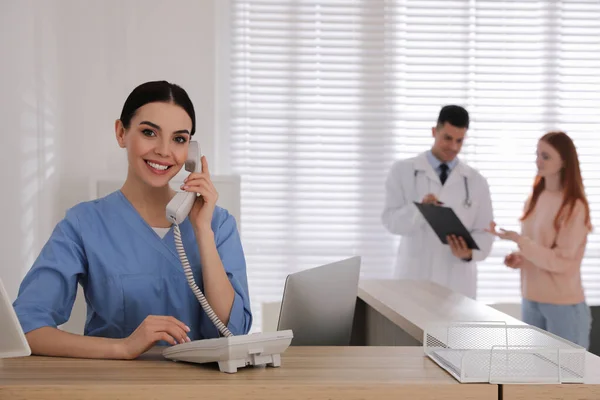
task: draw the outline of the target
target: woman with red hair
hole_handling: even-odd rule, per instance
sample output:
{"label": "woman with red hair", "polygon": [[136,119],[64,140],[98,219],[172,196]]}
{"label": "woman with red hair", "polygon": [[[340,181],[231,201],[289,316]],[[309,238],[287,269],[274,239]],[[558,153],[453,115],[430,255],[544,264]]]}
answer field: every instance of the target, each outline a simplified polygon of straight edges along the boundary
{"label": "woman with red hair", "polygon": [[534,183],[532,193],[527,200],[521,222],[521,233],[504,230],[496,231],[495,224],[491,225],[489,232],[503,239],[515,242],[520,250],[507,255],[504,262],[508,267],[521,270],[522,316],[525,323],[538,327],[586,348],[589,348],[589,335],[591,327],[591,313],[586,303],[581,278],[580,269],[591,227],[589,206],[585,194],[576,147],[570,137],[563,132],[549,132],[540,139],[537,146],[537,163],[538,173]]}

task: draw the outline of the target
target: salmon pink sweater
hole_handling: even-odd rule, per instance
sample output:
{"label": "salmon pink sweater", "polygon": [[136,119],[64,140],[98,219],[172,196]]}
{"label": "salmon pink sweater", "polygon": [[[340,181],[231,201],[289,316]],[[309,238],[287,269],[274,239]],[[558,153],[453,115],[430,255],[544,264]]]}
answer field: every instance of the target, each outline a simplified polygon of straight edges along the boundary
{"label": "salmon pink sweater", "polygon": [[[569,218],[562,217],[560,223],[558,231],[554,228],[554,221],[562,203],[563,197],[562,192],[556,192],[544,190],[541,194],[532,213],[522,223],[522,233],[518,244],[521,254],[524,258],[524,262],[521,267],[521,288],[523,297],[529,300],[543,303],[571,305],[583,302],[585,298],[581,280],[580,269],[587,241],[587,237],[590,230],[585,221],[586,217],[585,208],[581,201],[577,202]],[[563,212],[563,216],[568,215],[568,209]]]}

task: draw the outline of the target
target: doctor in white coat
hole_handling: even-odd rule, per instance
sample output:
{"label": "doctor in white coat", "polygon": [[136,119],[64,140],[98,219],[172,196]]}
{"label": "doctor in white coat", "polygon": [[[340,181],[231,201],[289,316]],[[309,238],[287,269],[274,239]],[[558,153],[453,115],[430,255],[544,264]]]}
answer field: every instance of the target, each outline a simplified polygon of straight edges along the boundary
{"label": "doctor in white coat", "polygon": [[[494,219],[488,182],[480,173],[457,158],[469,126],[469,116],[467,111],[459,106],[449,105],[441,109],[436,126],[432,130],[434,141],[431,150],[409,159],[397,161],[392,166],[386,181],[386,197],[381,221],[389,232],[402,236],[397,256],[395,271],[395,278],[431,281],[476,299],[477,283],[477,262],[482,261],[489,255],[495,238],[485,231]],[[461,237],[449,237],[449,245],[443,244],[418,210],[413,202],[431,203],[451,207],[471,234],[480,250],[470,250]]]}

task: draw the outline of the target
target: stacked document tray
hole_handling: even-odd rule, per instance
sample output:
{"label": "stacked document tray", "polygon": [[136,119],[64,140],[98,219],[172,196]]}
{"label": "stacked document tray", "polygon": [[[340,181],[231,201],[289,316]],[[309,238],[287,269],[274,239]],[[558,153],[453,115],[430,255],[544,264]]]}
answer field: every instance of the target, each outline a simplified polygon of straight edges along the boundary
{"label": "stacked document tray", "polygon": [[424,350],[426,355],[462,383],[476,382],[503,383],[583,383],[585,372],[585,364],[586,350],[582,347],[535,327],[527,325],[508,325],[503,322],[451,322],[430,326],[424,333]]}

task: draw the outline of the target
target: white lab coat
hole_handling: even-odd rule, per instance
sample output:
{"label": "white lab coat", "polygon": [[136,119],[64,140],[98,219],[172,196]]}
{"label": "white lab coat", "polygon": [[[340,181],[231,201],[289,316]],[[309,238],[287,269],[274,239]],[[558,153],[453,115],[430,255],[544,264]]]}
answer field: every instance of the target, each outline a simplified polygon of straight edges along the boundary
{"label": "white lab coat", "polygon": [[[389,173],[386,183],[386,196],[382,222],[388,231],[401,236],[395,268],[395,278],[403,279],[428,280],[442,285],[472,298],[476,298],[477,272],[477,261],[483,261],[490,253],[494,239],[492,235],[484,231],[493,219],[492,203],[488,184],[486,180],[478,171],[459,161],[452,170],[443,187],[438,175],[426,158],[426,154],[422,153],[416,157],[395,162]],[[434,194],[444,205],[452,208],[473,237],[481,250],[473,250],[473,259],[469,262],[458,259],[452,253],[449,246],[443,244],[418,210],[413,202],[420,202],[429,193]],[[471,207],[465,207],[466,194],[465,177],[467,182]]]}

